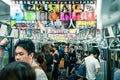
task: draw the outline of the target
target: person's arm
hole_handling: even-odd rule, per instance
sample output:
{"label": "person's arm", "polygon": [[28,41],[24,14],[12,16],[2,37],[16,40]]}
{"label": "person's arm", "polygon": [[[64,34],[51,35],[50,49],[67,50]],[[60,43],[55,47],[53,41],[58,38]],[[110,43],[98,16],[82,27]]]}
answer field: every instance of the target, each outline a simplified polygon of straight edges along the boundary
{"label": "person's arm", "polygon": [[5,46],[7,43],[7,39],[2,39],[4,40],[0,41],[0,71],[2,68],[2,63],[4,51]]}
{"label": "person's arm", "polygon": [[0,71],[2,68],[3,56],[4,50],[1,46],[0,49]]}
{"label": "person's arm", "polygon": [[70,72],[71,73],[73,73],[75,69],[74,66]]}
{"label": "person's arm", "polygon": [[99,73],[100,65],[99,61],[97,60],[96,59],[95,68],[96,73]]}
{"label": "person's arm", "polygon": [[77,74],[76,73],[77,77],[82,78],[86,78],[84,76]]}
{"label": "person's arm", "polygon": [[6,38],[0,41],[0,57],[2,57],[4,52],[5,45],[7,44],[8,40]]}
{"label": "person's arm", "polygon": [[2,57],[4,52],[4,48],[3,47],[2,48],[0,44],[0,59]]}
{"label": "person's arm", "polygon": [[96,68],[96,73],[100,72],[99,71],[99,68]]}

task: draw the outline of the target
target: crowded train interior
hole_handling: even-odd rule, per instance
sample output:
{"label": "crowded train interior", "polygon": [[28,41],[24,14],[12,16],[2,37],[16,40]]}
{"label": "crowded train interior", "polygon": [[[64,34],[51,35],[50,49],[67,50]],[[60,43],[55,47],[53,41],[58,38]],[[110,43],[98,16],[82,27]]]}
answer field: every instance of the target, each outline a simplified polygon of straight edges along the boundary
{"label": "crowded train interior", "polygon": [[[0,80],[25,80],[31,78],[21,78],[15,79],[15,76],[12,76],[13,73],[7,74],[8,73],[6,69],[11,69],[16,68],[17,71],[17,65],[22,68],[19,64],[23,65],[25,64],[19,63],[12,63],[18,61],[24,62],[28,62],[32,67],[33,61],[40,67],[31,68],[36,72],[36,80],[120,80],[120,22],[120,0],[0,0]],[[25,73],[27,75],[24,71],[28,69],[22,70],[21,68],[21,73]],[[37,75],[41,71],[41,78]],[[15,65],[10,66],[11,63]],[[40,69],[37,73],[36,70]],[[32,64],[29,62],[32,61]],[[32,46],[32,42],[34,43]],[[26,51],[27,55],[25,53]],[[32,75],[32,70],[31,73]]]}

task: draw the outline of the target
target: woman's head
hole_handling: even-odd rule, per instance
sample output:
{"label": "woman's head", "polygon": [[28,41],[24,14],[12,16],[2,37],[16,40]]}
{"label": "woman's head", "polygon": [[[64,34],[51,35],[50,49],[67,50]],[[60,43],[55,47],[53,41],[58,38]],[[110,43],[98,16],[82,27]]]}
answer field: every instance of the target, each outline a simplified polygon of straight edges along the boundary
{"label": "woman's head", "polygon": [[0,80],[36,80],[36,75],[34,69],[32,69],[32,67],[28,64],[24,62],[13,62],[9,64],[3,68],[0,72]]}
{"label": "woman's head", "polygon": [[46,62],[44,53],[40,52],[36,52],[35,58],[36,60],[39,64],[44,64],[42,63]]}

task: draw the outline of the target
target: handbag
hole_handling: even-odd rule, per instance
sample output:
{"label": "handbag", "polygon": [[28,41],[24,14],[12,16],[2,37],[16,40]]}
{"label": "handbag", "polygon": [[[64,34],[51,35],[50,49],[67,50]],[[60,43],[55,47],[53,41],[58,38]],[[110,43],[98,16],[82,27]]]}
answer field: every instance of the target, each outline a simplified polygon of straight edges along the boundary
{"label": "handbag", "polygon": [[64,59],[63,57],[60,61],[59,68],[64,68]]}

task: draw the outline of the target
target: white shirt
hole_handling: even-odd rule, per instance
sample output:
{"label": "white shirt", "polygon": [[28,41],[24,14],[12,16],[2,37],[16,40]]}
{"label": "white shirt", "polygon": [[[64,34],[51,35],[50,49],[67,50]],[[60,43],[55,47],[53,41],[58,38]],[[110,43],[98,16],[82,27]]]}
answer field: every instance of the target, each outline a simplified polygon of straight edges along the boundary
{"label": "white shirt", "polygon": [[[35,69],[36,75],[36,80],[48,80],[48,79],[44,71],[43,70],[38,68],[39,69]],[[39,66],[34,60],[32,63],[32,66]]]}
{"label": "white shirt", "polygon": [[100,64],[99,61],[93,56],[91,55],[85,58],[86,70],[86,78],[89,80],[95,80],[96,78],[95,73],[96,75],[96,68],[100,68]]}

